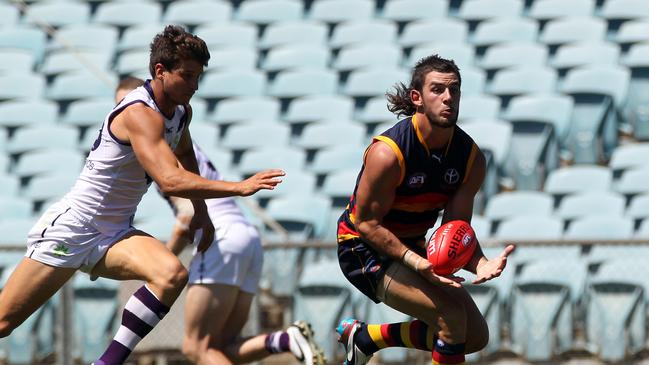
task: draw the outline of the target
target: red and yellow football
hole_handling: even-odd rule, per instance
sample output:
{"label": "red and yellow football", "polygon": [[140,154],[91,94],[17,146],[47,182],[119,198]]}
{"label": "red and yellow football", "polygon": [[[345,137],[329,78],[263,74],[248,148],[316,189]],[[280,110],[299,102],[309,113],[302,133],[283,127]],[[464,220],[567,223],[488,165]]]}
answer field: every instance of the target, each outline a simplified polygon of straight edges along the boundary
{"label": "red and yellow football", "polygon": [[473,255],[477,245],[477,241],[475,236],[475,232],[468,222],[460,220],[454,220],[442,225],[434,232],[429,241],[427,247],[427,256],[428,260],[433,266],[433,271],[438,275],[451,275],[464,267],[469,261]]}

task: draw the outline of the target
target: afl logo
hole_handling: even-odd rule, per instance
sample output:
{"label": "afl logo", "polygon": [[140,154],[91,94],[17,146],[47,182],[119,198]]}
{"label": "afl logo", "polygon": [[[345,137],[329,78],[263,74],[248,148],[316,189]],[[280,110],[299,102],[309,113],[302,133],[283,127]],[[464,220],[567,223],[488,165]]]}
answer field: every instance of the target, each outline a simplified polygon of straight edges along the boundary
{"label": "afl logo", "polygon": [[452,168],[448,168],[444,174],[444,181],[448,184],[454,184],[458,182],[459,180],[459,173],[456,169]]}
{"label": "afl logo", "polygon": [[408,180],[408,186],[412,188],[418,188],[422,186],[423,186],[424,182],[425,182],[426,174],[422,173],[416,173],[412,175],[411,175]]}
{"label": "afl logo", "polygon": [[467,247],[470,243],[472,239],[472,237],[469,233],[465,234],[462,240],[462,243],[464,247]]}

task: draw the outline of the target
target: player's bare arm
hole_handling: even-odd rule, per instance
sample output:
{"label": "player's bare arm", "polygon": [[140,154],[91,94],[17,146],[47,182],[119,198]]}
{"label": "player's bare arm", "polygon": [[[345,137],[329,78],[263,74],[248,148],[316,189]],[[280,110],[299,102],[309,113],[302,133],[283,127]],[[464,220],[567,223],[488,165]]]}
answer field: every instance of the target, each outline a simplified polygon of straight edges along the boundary
{"label": "player's bare arm", "polygon": [[382,142],[376,142],[369,148],[366,158],[365,167],[356,194],[356,215],[354,223],[363,239],[376,249],[398,262],[402,262],[407,266],[416,271],[430,281],[459,287],[460,278],[450,278],[439,276],[433,273],[432,266],[428,261],[409,249],[391,232],[381,224],[383,218],[390,208],[395,197],[395,189],[399,184],[401,176],[401,168],[398,160],[391,148]]}

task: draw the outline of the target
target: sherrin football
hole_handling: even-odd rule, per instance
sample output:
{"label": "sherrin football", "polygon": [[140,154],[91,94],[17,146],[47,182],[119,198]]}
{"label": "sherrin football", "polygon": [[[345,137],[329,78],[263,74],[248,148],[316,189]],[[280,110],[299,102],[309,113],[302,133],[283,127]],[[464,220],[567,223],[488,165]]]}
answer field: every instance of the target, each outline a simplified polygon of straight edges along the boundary
{"label": "sherrin football", "polygon": [[464,267],[470,260],[476,248],[477,242],[473,228],[467,222],[460,220],[454,220],[440,226],[433,234],[428,242],[427,251],[427,256],[428,260],[433,266],[433,271],[438,275],[451,275]]}

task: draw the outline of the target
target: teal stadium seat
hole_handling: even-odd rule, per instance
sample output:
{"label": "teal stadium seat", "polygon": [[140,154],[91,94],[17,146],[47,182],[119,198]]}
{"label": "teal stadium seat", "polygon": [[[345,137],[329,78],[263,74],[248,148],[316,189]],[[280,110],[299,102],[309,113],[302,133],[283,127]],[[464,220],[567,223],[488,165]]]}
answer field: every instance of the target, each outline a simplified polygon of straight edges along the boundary
{"label": "teal stadium seat", "polygon": [[0,239],[0,246],[11,246],[24,248],[27,240],[28,233],[36,223],[38,217],[18,218],[7,218],[0,220],[0,230],[1,228],[3,233]]}
{"label": "teal stadium seat", "polygon": [[523,95],[512,98],[504,114],[504,118],[514,123],[520,122],[533,123],[546,123],[552,125],[555,134],[561,143],[563,142],[570,126],[570,120],[574,106],[574,102],[569,96],[553,93],[540,94]]}
{"label": "teal stadium seat", "polygon": [[404,60],[404,67],[414,67],[418,61],[430,55],[437,54],[444,58],[453,60],[461,70],[463,76],[465,68],[472,68],[475,62],[475,52],[473,46],[462,41],[456,42],[448,42],[446,41],[430,43],[421,43],[413,47],[409,55]]}
{"label": "teal stadium seat", "polygon": [[353,168],[342,169],[342,168],[327,175],[322,186],[321,191],[332,199],[333,205],[336,208],[343,208],[348,204],[358,177],[359,169]]}
{"label": "teal stadium seat", "polygon": [[496,162],[498,166],[503,166],[509,151],[512,132],[512,126],[508,122],[496,119],[492,120],[486,119],[482,119],[464,123],[461,127],[469,135],[482,150],[490,150],[493,154]]}
{"label": "teal stadium seat", "polygon": [[[7,173],[11,162],[9,156],[3,152],[1,153],[0,154],[0,176],[5,176],[5,173]],[[2,129],[0,129],[0,142],[3,146],[6,145],[6,138],[7,140],[6,133],[7,135],[6,130]]]}
{"label": "teal stadium seat", "polygon": [[564,17],[583,17],[592,15],[595,11],[595,0],[573,0],[568,2],[561,0],[534,0],[531,5],[527,15],[532,18],[543,22]]}
{"label": "teal stadium seat", "polygon": [[165,25],[161,23],[152,24],[142,23],[130,26],[124,30],[117,44],[117,52],[123,52],[129,50],[148,50],[150,44],[155,35],[162,31]]}
{"label": "teal stadium seat", "polygon": [[[328,197],[317,194],[310,194],[306,195],[300,195],[284,196],[271,199],[266,208],[266,213],[284,227],[288,232],[289,241],[299,243],[315,237],[320,236],[325,228],[324,225],[331,209],[331,202]],[[265,228],[264,233],[265,240],[278,242],[281,238]]]}
{"label": "teal stadium seat", "polygon": [[337,75],[332,71],[326,69],[308,68],[301,68],[280,72],[272,82],[269,88],[268,94],[275,97],[288,99],[300,97],[306,95],[323,95],[336,94],[338,83]]}
{"label": "teal stadium seat", "polygon": [[258,62],[258,54],[255,48],[248,47],[229,47],[225,48],[210,50],[211,57],[209,67],[211,70],[218,69],[231,69],[235,68],[250,69],[256,69]]}
{"label": "teal stadium seat", "polygon": [[[83,99],[72,103],[68,106],[67,110],[60,120],[64,124],[85,128],[90,127],[99,127],[108,113],[114,106],[114,100],[111,98],[99,98],[95,99]],[[86,133],[91,132],[88,129]]]}
{"label": "teal stadium seat", "polygon": [[48,174],[35,176],[29,180],[28,184],[24,187],[23,195],[35,202],[40,202],[56,200],[61,198],[70,191],[77,179],[77,176],[73,174],[65,172],[60,173],[55,172]]}
{"label": "teal stadium seat", "polygon": [[[641,193],[632,197],[628,207],[626,211],[627,216],[636,220],[644,220],[649,217],[649,189],[645,188],[645,190]],[[644,170],[645,172],[648,170]]]}
{"label": "teal stadium seat", "polygon": [[[86,70],[89,72],[109,72],[110,66],[112,59],[112,53],[98,50],[85,50],[69,52],[69,51],[60,50],[46,54],[39,72],[49,77],[70,71]],[[148,63],[148,55],[146,61]],[[147,63],[139,63],[141,65]]]}
{"label": "teal stadium seat", "polygon": [[343,122],[335,120],[330,122],[320,122],[307,125],[297,139],[295,144],[300,147],[307,150],[318,149],[335,146],[342,143],[352,145],[363,146],[365,141],[365,129],[363,125],[352,122]]}
{"label": "teal stadium seat", "polygon": [[563,73],[572,68],[582,66],[595,64],[614,65],[618,63],[620,55],[619,47],[615,43],[592,41],[581,42],[563,45],[559,47],[550,62],[551,66]]}
{"label": "teal stadium seat", "polygon": [[646,305],[649,289],[643,278],[646,271],[646,257],[630,257],[626,258],[615,258],[604,261],[592,278],[587,290],[588,300],[586,310],[586,333],[588,342],[593,345],[595,354],[601,359],[608,362],[619,362],[624,360],[630,355],[636,354],[645,348],[646,335]]}
{"label": "teal stadium seat", "polygon": [[444,19],[448,16],[449,0],[387,0],[384,5],[380,16],[383,18],[398,22],[407,24],[413,21],[437,18]]}
{"label": "teal stadium seat", "polygon": [[313,160],[307,167],[308,170],[318,174],[323,174],[325,175],[340,170],[353,170],[360,171],[363,161],[363,154],[365,150],[365,146],[360,146],[345,144],[341,144],[336,146],[332,146],[328,148],[324,148],[317,151]]}
{"label": "teal stadium seat", "polygon": [[7,101],[0,104],[0,126],[7,127],[19,127],[31,125],[43,125],[55,123],[58,117],[58,105],[54,102],[42,99],[29,99],[27,100]]}
{"label": "teal stadium seat", "polygon": [[34,3],[27,7],[23,19],[24,23],[33,24],[44,23],[53,27],[57,27],[75,24],[84,24],[89,22],[90,16],[90,6],[87,2],[64,1],[53,1],[51,2],[40,2]]}
{"label": "teal stadium seat", "polygon": [[649,239],[649,219],[645,219],[641,221],[640,225],[634,235],[634,238],[641,239],[645,239],[643,240]]}
{"label": "teal stadium seat", "polygon": [[9,141],[6,147],[6,151],[11,154],[19,154],[30,151],[51,148],[71,149],[76,146],[79,138],[79,133],[76,127],[69,126],[65,126],[53,124],[47,124],[43,125],[34,125],[17,129]]}
{"label": "teal stadium seat", "polygon": [[88,23],[90,24],[74,24],[60,27],[56,32],[56,36],[49,41],[46,48],[50,52],[59,51],[71,46],[76,50],[92,50],[101,51],[112,55],[117,45],[119,31],[114,27],[100,24]]}
{"label": "teal stadium seat", "polygon": [[[241,123],[241,122],[252,123],[260,122],[263,123],[279,120],[280,114],[280,103],[274,98],[263,96],[255,96],[251,97],[237,97],[221,100],[216,106],[212,114],[208,116],[207,121],[219,125]],[[248,114],[251,110],[255,110],[255,118],[251,119]]]}
{"label": "teal stadium seat", "polygon": [[581,217],[601,215],[623,215],[626,203],[624,196],[618,193],[610,191],[606,192],[602,191],[589,191],[572,194],[567,196],[562,199],[555,213],[555,215],[565,220],[577,219]]}
{"label": "teal stadium seat", "polygon": [[551,93],[555,91],[558,78],[556,71],[550,68],[542,66],[519,66],[498,71],[494,76],[489,88],[489,92],[500,97],[503,101],[503,105],[506,106],[512,97],[524,94],[543,93]]}
{"label": "teal stadium seat", "polygon": [[[204,146],[199,143],[199,147],[201,151],[207,155],[210,160],[219,171],[223,174],[229,173],[233,169],[232,164],[233,158],[233,154],[231,151],[217,147]],[[195,138],[193,143],[196,143]]]}
{"label": "teal stadium seat", "polygon": [[150,57],[150,51],[143,49],[138,49],[134,50],[129,50],[121,53],[117,56],[114,69],[116,73],[122,77],[129,75],[137,74],[141,70],[144,68],[148,69],[148,65]]}
{"label": "teal stadium seat", "polygon": [[524,215],[543,216],[550,217],[553,211],[553,199],[549,194],[537,191],[512,191],[497,194],[491,197],[486,206],[484,216],[492,220],[501,220],[515,217],[519,215]]}
{"label": "teal stadium seat", "polygon": [[[93,16],[92,21],[96,23],[112,25],[125,28],[135,25],[144,24],[156,24],[160,23],[162,14],[162,7],[160,3],[151,1],[129,2],[121,1],[109,2],[101,3],[97,8]],[[160,28],[158,32],[163,31]]]}
{"label": "teal stadium seat", "polygon": [[0,195],[0,217],[2,220],[7,219],[30,219],[32,214],[33,206],[32,202],[29,199],[15,195],[11,195],[4,193],[5,187],[5,182],[9,185],[7,190],[12,190],[17,194],[18,188],[11,185],[17,184],[17,180],[4,179],[5,175],[0,175],[0,181],[2,184],[3,195]]}
{"label": "teal stadium seat", "polygon": [[[351,1],[347,0],[315,0],[311,5],[310,10],[307,15],[308,20],[309,19],[321,21],[328,23],[338,23],[346,21],[359,21],[371,18],[374,16],[375,4],[372,0],[355,0]],[[345,9],[345,11],[341,11],[341,9]]]}
{"label": "teal stadium seat", "polygon": [[550,216],[541,215],[537,216],[533,215],[521,215],[503,220],[493,236],[493,238],[509,242],[547,240],[560,240],[563,235],[563,222],[558,218]]}
{"label": "teal stadium seat", "polygon": [[624,216],[612,214],[601,214],[603,215],[583,216],[576,219],[569,225],[564,234],[564,239],[576,241],[579,240],[627,240],[633,238],[634,228],[634,223],[632,219]]}
{"label": "teal stadium seat", "polygon": [[12,172],[21,178],[46,173],[53,173],[63,172],[75,175],[79,174],[84,164],[85,159],[84,155],[71,148],[61,149],[53,149],[48,149],[25,153],[21,155],[14,167]]}
{"label": "teal stadium seat", "polygon": [[297,98],[291,101],[288,107],[284,120],[290,123],[308,123],[323,120],[331,120],[336,119],[347,120],[351,120],[354,112],[354,103],[352,99],[342,95],[335,94],[333,95],[309,95]]}
{"label": "teal stadium seat", "polygon": [[490,47],[486,50],[484,56],[480,62],[480,67],[491,72],[501,69],[513,67],[542,67],[547,63],[548,55],[547,47],[534,42],[516,41],[507,43],[497,44]]}
{"label": "teal stadium seat", "polygon": [[539,30],[539,26],[535,20],[519,17],[506,17],[486,20],[478,24],[470,40],[472,44],[478,47],[489,47],[498,43],[513,42],[531,43],[536,41]]}
{"label": "teal stadium seat", "polygon": [[649,20],[645,19],[639,19],[635,20],[629,20],[621,24],[615,35],[614,40],[617,43],[621,45],[622,51],[627,51],[630,45],[641,42],[649,41]]}
{"label": "teal stadium seat", "polygon": [[409,73],[402,69],[398,68],[370,68],[366,69],[360,69],[352,72],[343,88],[343,93],[356,98],[367,98],[384,95],[388,91],[398,82],[409,83]]}
{"label": "teal stadium seat", "polygon": [[262,96],[266,90],[266,79],[264,73],[257,70],[234,69],[233,70],[209,72],[204,75],[200,83],[196,95],[205,99],[218,99],[234,97]]}
{"label": "teal stadium seat", "polygon": [[615,186],[615,190],[622,194],[629,196],[649,191],[649,187],[647,186],[646,182],[649,177],[649,165],[644,165],[646,166],[626,170]]}
{"label": "teal stadium seat", "polygon": [[245,177],[266,169],[276,168],[280,168],[284,170],[295,170],[304,169],[306,158],[306,152],[303,150],[286,146],[281,144],[274,146],[265,146],[247,151],[243,155],[240,161],[236,167],[239,172]]}
{"label": "teal stadium seat", "polygon": [[638,259],[643,259],[649,256],[649,246],[643,245],[621,244],[596,244],[598,245],[593,245],[586,258],[590,264],[608,264],[609,261],[619,258],[628,257]]}
{"label": "teal stadium seat", "polygon": [[60,102],[67,102],[80,99],[104,97],[112,97],[118,82],[116,74],[110,73],[103,73],[99,75],[86,71],[78,71],[74,72],[70,72],[58,75],[49,86],[46,91],[47,98],[53,100]]}
{"label": "teal stadium seat", "polygon": [[523,1],[517,0],[499,0],[495,1],[489,0],[463,0],[458,10],[457,16],[461,19],[470,22],[479,22],[488,19],[500,17],[518,17],[522,15],[524,6]]}
{"label": "teal stadium seat", "polygon": [[268,25],[260,37],[258,46],[262,49],[266,49],[278,46],[286,45],[297,46],[298,44],[309,45],[326,45],[328,37],[328,30],[326,25],[317,21],[296,21],[294,22],[281,22]]}
{"label": "teal stadium seat", "polygon": [[302,19],[304,11],[304,5],[303,1],[291,0],[252,0],[241,3],[236,13],[236,18],[241,21],[251,22],[260,25],[264,25],[289,21],[297,21]]}
{"label": "teal stadium seat", "polygon": [[193,0],[189,1],[175,1],[170,3],[163,15],[163,23],[182,24],[186,26],[193,27],[209,23],[215,23],[228,22],[232,18],[233,10],[233,4],[230,2],[222,1],[200,0]]}
{"label": "teal stadium seat", "polygon": [[397,45],[383,44],[372,44],[352,45],[342,48],[331,67],[339,71],[348,71],[365,67],[381,67],[392,68],[400,65],[402,56],[401,48]]}
{"label": "teal stadium seat", "polygon": [[644,1],[640,0],[606,0],[602,5],[600,13],[601,16],[608,21],[608,25],[609,33],[614,34],[619,28],[624,21],[649,17],[649,9]]}
{"label": "teal stadium seat", "polygon": [[461,70],[462,83],[461,87],[462,95],[471,95],[482,94],[486,91],[487,73],[481,69],[474,67],[466,67]]}
{"label": "teal stadium seat", "polygon": [[[478,239],[490,239],[492,236],[491,232],[492,230],[492,222],[487,218],[483,216],[479,215],[474,215],[471,220],[471,225],[474,230],[475,234]],[[441,219],[436,223],[441,224]]]}
{"label": "teal stadium seat", "polygon": [[596,163],[602,160],[607,160],[617,143],[618,110],[623,104],[628,92],[630,77],[630,73],[628,69],[616,66],[593,65],[572,69],[566,76],[561,91],[572,96],[575,103],[567,143],[572,153],[575,163]]}
{"label": "teal stadium seat", "polygon": [[497,119],[500,114],[500,106],[501,102],[500,99],[492,95],[484,94],[477,94],[473,95],[462,95],[461,102],[461,112],[458,118],[464,123],[470,123],[470,120],[489,119]]}
{"label": "teal stadium seat", "polygon": [[[0,174],[0,186],[2,186],[2,189],[0,189],[0,197],[14,197],[18,195],[20,187],[20,182],[18,177],[12,174],[8,174],[6,170],[8,169],[8,165],[3,168],[5,169]],[[0,158],[2,161],[5,158]],[[8,163],[8,161],[1,163]]]}
{"label": "teal stadium seat", "polygon": [[628,169],[649,166],[649,162],[644,157],[649,155],[649,143],[646,142],[642,143],[634,143],[622,145],[619,146],[614,149],[609,162],[609,166],[613,171],[614,177],[618,177],[623,174],[624,171]]}
{"label": "teal stadium seat", "polygon": [[15,99],[38,99],[43,96],[46,84],[44,77],[42,75],[31,73],[27,73],[23,74],[10,74],[0,75],[0,101],[5,101]]}
{"label": "teal stadium seat", "polygon": [[31,51],[22,49],[15,49],[9,48],[7,49],[0,49],[0,75],[17,74],[31,74],[33,71],[35,62],[34,57]]}
{"label": "teal stadium seat", "polygon": [[[647,107],[649,104],[649,92],[647,91],[649,87],[649,44],[646,43],[632,44],[622,62],[622,63],[630,69],[631,77],[628,92],[623,109],[623,113],[625,120],[633,129],[633,134],[636,139],[645,141],[649,139],[649,119],[647,111]],[[647,22],[647,29],[649,29],[649,22]]]}
{"label": "teal stadium seat", "polygon": [[[167,227],[154,233],[163,233],[168,236],[171,232],[173,227],[174,215],[171,207],[167,201],[160,195],[157,185],[153,184],[144,195],[138,205],[134,220],[138,229],[141,223],[152,221],[161,221],[166,223]],[[144,231],[152,234],[155,232]]]}
{"label": "teal stadium seat", "polygon": [[212,148],[216,146],[219,132],[217,126],[211,124],[198,122],[190,124],[189,130],[193,140],[197,142],[200,146],[204,146],[208,148]]}
{"label": "teal stadium seat", "polygon": [[367,124],[394,123],[398,122],[397,116],[388,110],[385,97],[379,96],[369,99],[362,108],[356,115],[356,119],[360,122]]}
{"label": "teal stadium seat", "polygon": [[402,47],[407,48],[430,43],[431,41],[431,34],[445,34],[444,42],[464,44],[468,38],[469,29],[467,24],[460,20],[449,17],[448,18],[432,19],[424,19],[407,23],[404,28],[399,37],[398,42]]}
{"label": "teal stadium seat", "polygon": [[255,47],[257,43],[257,30],[255,26],[251,24],[238,22],[236,23],[207,23],[196,28],[195,33],[205,41],[209,49],[217,49],[223,47]]}
{"label": "teal stadium seat", "polygon": [[568,16],[548,21],[539,36],[539,41],[544,44],[553,47],[568,43],[583,41],[603,41],[606,37],[607,24],[603,19],[590,16]]}
{"label": "teal stadium seat", "polygon": [[330,60],[330,54],[329,50],[326,46],[318,45],[311,46],[309,45],[296,45],[294,46],[283,46],[271,48],[261,64],[261,68],[269,72],[275,72],[295,68],[303,68],[326,69]]}
{"label": "teal stadium seat", "polygon": [[544,191],[557,196],[587,191],[610,191],[612,186],[612,172],[609,168],[595,165],[577,165],[575,166],[563,167],[553,171],[549,174],[544,187]]}
{"label": "teal stadium seat", "polygon": [[380,43],[393,45],[397,38],[398,30],[396,24],[390,21],[382,19],[359,20],[361,19],[338,24],[333,31],[329,43],[331,48],[336,49],[356,44],[360,44],[365,45],[371,43]]}
{"label": "teal stadium seat", "polygon": [[45,50],[47,37],[44,31],[35,27],[24,25],[26,26],[8,27],[0,29],[0,48],[13,48],[27,50],[31,52],[37,64],[41,63]]}
{"label": "teal stadium seat", "polygon": [[17,7],[16,7],[11,4],[7,3],[5,4],[0,4],[0,28],[9,28],[14,27],[19,23],[20,13]]}
{"label": "teal stadium seat", "polygon": [[250,148],[266,146],[284,146],[288,145],[290,134],[290,129],[287,125],[276,123],[265,123],[263,124],[240,124],[231,126],[220,141],[219,146],[234,150],[244,150]]}
{"label": "teal stadium seat", "polygon": [[286,174],[285,176],[281,177],[282,183],[280,184],[272,190],[261,190],[254,195],[255,198],[261,199],[268,198],[273,199],[279,197],[284,197],[292,195],[305,196],[313,195],[316,190],[316,175],[301,168],[299,169],[289,169],[283,168]]}

